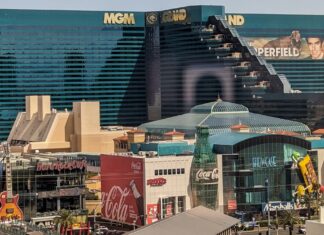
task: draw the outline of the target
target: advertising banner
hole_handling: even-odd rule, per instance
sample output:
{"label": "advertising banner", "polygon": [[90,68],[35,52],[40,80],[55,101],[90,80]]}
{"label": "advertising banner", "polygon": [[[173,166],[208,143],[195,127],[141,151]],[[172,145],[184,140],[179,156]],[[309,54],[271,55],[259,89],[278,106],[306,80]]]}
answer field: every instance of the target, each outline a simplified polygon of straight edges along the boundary
{"label": "advertising banner", "polygon": [[173,215],[172,211],[173,207],[172,209],[172,204],[167,204],[166,207],[166,212],[165,217],[169,217]]}
{"label": "advertising banner", "polygon": [[101,177],[102,181],[101,185],[102,189],[102,218],[104,219],[116,221],[123,223],[142,225],[144,224],[144,211],[143,188],[143,168],[144,166],[142,158],[137,158],[129,156],[123,156],[101,155]]}
{"label": "advertising banner", "polygon": [[231,199],[233,200],[228,200],[228,210],[236,210],[237,208],[237,201],[234,199],[235,200]]}
{"label": "advertising banner", "polygon": [[324,59],[323,38],[316,36],[312,36],[302,37],[302,36],[299,30],[294,30],[289,34],[288,32],[287,36],[277,37],[279,38],[267,37],[247,37],[246,39],[250,46],[254,47],[258,55],[263,57],[267,59],[306,59],[317,60]]}
{"label": "advertising banner", "polygon": [[157,221],[158,221],[159,216],[160,212],[160,205],[158,204],[147,204],[147,224],[151,224]]}
{"label": "advertising banner", "polygon": [[308,190],[310,193],[313,192],[313,185],[315,185],[318,183],[317,178],[317,176],[312,163],[310,156],[307,154],[302,160],[298,162],[299,169],[300,169],[304,180]]}

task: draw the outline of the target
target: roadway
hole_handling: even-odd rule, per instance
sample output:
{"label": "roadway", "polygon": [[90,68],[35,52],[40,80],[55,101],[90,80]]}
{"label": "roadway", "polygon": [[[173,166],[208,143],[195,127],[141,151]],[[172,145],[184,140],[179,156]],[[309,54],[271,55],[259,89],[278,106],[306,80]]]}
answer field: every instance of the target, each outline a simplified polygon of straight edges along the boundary
{"label": "roadway", "polygon": [[[238,235],[266,235],[267,233],[267,232],[266,228],[261,228],[259,232],[258,229],[253,230],[249,231],[242,231],[238,232]],[[290,234],[288,229],[285,230],[281,228],[280,227],[278,231],[274,230],[270,230],[270,235],[288,235]],[[298,229],[297,227],[292,231],[292,235],[300,235],[300,233],[298,233]]]}

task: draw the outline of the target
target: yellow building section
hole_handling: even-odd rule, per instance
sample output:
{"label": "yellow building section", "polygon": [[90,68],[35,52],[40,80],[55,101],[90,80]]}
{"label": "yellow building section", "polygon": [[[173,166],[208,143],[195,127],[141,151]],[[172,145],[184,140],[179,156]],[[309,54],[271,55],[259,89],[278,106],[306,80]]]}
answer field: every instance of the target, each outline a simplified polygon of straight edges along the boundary
{"label": "yellow building section", "polygon": [[317,176],[313,165],[311,159],[309,155],[307,155],[309,154],[305,155],[303,159],[298,162],[299,169],[300,169],[304,180],[308,190],[309,193],[313,192],[313,186],[317,184],[318,184]]}
{"label": "yellow building section", "polygon": [[86,188],[88,189],[89,193],[88,195],[92,195],[92,197],[88,197],[87,195],[86,202],[86,208],[89,212],[89,214],[96,214],[96,215],[101,213],[101,184],[100,175],[98,175],[96,176],[90,177],[90,178],[86,180],[85,185],[86,183]]}

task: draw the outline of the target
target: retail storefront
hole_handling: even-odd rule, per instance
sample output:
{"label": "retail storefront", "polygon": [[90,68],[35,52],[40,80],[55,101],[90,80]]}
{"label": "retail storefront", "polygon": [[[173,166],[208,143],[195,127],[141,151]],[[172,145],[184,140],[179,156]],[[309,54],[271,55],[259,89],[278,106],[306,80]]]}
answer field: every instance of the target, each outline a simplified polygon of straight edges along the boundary
{"label": "retail storefront", "polygon": [[165,218],[191,208],[190,197],[190,169],[192,156],[167,156],[146,158],[142,156],[120,155],[101,155],[102,198],[103,207],[102,208],[102,217],[107,220],[116,221],[122,223],[138,225],[150,224],[162,218]]}
{"label": "retail storefront", "polygon": [[308,153],[311,157],[313,163],[316,167],[317,155],[317,151],[311,151],[310,142],[302,138],[290,136],[273,134],[274,135],[251,133],[228,133],[209,137],[209,142],[213,147],[213,151],[217,156],[220,181],[218,195],[219,208],[226,213],[233,213],[236,211],[242,211],[254,213],[260,213],[266,211],[265,206],[267,202],[267,194],[266,179],[269,183],[269,197],[270,205],[280,208],[295,206],[293,202],[293,195],[297,185],[305,185],[300,171],[293,161],[291,157],[294,152],[298,152],[302,157]]}
{"label": "retail storefront", "polygon": [[53,156],[47,155],[41,155],[30,155],[17,158],[13,161],[11,161],[12,171],[13,193],[19,195],[19,205],[24,214],[24,219],[28,221],[33,218],[41,216],[43,213],[56,212],[61,209],[76,210],[84,209],[85,203],[84,201],[86,192],[85,185],[85,176],[87,164],[85,158],[74,156],[63,156],[57,155]]}

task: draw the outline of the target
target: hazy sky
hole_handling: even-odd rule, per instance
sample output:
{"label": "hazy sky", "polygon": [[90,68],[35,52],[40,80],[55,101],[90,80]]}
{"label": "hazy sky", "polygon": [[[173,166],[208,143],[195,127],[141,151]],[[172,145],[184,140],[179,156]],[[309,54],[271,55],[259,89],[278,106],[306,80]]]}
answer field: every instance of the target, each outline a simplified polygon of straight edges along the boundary
{"label": "hazy sky", "polygon": [[324,15],[324,0],[0,0],[0,9],[45,9],[88,10],[97,10],[101,11],[114,10],[138,11],[162,10],[166,9],[192,5],[225,5],[225,12],[244,13],[273,13],[302,14],[313,14]]}

